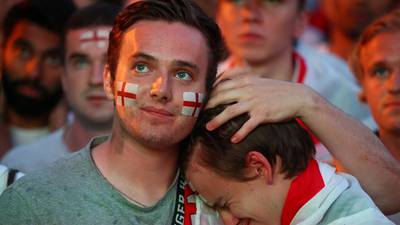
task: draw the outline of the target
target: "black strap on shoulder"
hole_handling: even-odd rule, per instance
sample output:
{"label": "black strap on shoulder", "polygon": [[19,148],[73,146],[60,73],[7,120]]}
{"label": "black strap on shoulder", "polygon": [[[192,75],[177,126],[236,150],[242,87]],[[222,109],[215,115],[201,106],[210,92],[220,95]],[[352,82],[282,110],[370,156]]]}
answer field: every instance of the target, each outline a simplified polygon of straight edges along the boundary
{"label": "black strap on shoulder", "polygon": [[184,223],[184,194],[185,178],[182,172],[180,170],[179,175],[177,188],[177,192],[175,206],[172,223],[172,225],[183,225]]}
{"label": "black strap on shoulder", "polygon": [[8,173],[7,186],[11,185],[16,179],[16,176],[19,171],[20,170],[14,169],[10,169]]}

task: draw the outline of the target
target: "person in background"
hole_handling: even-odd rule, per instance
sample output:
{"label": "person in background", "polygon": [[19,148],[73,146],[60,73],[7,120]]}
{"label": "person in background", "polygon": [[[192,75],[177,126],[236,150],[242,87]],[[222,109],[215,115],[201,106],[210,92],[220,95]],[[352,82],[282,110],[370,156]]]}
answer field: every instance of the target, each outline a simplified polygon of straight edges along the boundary
{"label": "person in background", "polygon": [[95,3],[74,13],[68,21],[64,33],[63,41],[64,63],[65,72],[61,78],[64,92],[67,102],[72,113],[72,120],[63,127],[49,135],[39,140],[29,144],[15,147],[4,156],[2,163],[7,166],[28,173],[46,167],[58,159],[85,146],[90,139],[97,136],[106,134],[111,131],[112,121],[114,108],[111,101],[107,99],[103,89],[103,72],[107,58],[108,35],[113,23],[115,17],[120,9],[118,6],[104,3]]}
{"label": "person in background", "polygon": [[[378,19],[368,26],[361,35],[359,40],[350,59],[349,64],[361,85],[360,99],[371,108],[372,114],[379,127],[377,134],[381,140],[391,153],[397,160],[400,166],[400,58],[398,53],[400,49],[399,38],[400,40],[400,10],[398,9]],[[400,213],[395,214],[390,217],[395,223],[400,224]]]}
{"label": "person in background", "polygon": [[61,42],[61,32],[67,18],[72,13],[73,8],[62,6],[52,5],[42,8],[39,1],[23,1],[11,7],[4,20],[2,50],[1,54],[2,64],[2,88],[4,92],[4,110],[3,127],[0,141],[3,148],[0,151],[0,158],[11,147],[28,143],[38,138],[63,125],[67,110],[62,100],[61,76],[63,72],[62,61],[62,55],[60,50]]}
{"label": "person in background", "polygon": [[383,0],[379,1],[371,0],[356,0],[352,1],[344,0],[321,0],[321,6],[322,10],[327,19],[329,28],[326,49],[345,61],[347,61],[358,39],[365,28],[367,26],[374,20],[387,13],[399,6],[399,2],[396,0]]}
{"label": "person in background", "polygon": [[[373,130],[376,126],[367,107],[359,101],[357,95],[359,88],[351,79],[355,79],[351,76],[341,76],[342,70],[336,66],[336,60],[331,56],[309,48],[298,52],[295,48],[296,40],[303,31],[305,24],[304,0],[271,1],[253,0],[241,0],[237,1],[219,0],[216,19],[221,28],[230,55],[221,65],[220,69],[223,73],[222,77],[232,74],[236,76],[250,75],[305,84],[317,91],[331,103],[362,122]],[[317,153],[317,158],[330,163],[336,163],[327,149],[316,139]]]}

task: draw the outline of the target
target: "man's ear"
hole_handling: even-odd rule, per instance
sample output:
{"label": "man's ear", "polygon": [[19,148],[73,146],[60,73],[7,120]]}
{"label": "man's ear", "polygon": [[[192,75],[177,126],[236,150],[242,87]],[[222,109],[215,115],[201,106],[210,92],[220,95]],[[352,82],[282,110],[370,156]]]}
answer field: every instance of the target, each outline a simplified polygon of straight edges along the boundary
{"label": "man's ear", "polygon": [[358,93],[358,97],[359,101],[364,102],[362,103],[367,103],[367,99],[366,94],[364,90],[364,88],[361,88],[360,92]]}
{"label": "man's ear", "polygon": [[110,70],[108,65],[106,65],[103,71],[103,87],[106,95],[108,99],[113,100],[114,100],[114,81],[111,76]]}
{"label": "man's ear", "polygon": [[252,177],[263,178],[267,184],[272,184],[273,182],[273,169],[270,163],[266,157],[261,153],[257,151],[251,151],[247,153],[246,160],[246,169],[251,178]]}

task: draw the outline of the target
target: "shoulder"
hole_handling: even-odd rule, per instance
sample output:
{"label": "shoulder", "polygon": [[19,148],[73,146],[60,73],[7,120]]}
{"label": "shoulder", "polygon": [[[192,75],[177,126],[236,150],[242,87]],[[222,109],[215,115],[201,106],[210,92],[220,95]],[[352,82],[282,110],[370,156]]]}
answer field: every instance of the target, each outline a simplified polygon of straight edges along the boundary
{"label": "shoulder", "polygon": [[331,206],[324,217],[325,222],[331,221],[328,224],[392,224],[377,207],[372,200],[364,191],[361,187],[358,181],[353,176],[344,173],[340,173],[336,176],[339,176],[345,178],[349,184],[348,188],[340,194],[340,195]]}
{"label": "shoulder", "polygon": [[15,147],[8,152],[3,158],[2,163],[10,168],[18,169],[24,172],[30,172],[36,168],[36,169],[41,167],[40,164],[48,164],[45,162],[53,161],[64,155],[68,153],[66,147],[63,142],[62,135],[65,129],[59,129],[53,133],[38,140],[32,143]]}

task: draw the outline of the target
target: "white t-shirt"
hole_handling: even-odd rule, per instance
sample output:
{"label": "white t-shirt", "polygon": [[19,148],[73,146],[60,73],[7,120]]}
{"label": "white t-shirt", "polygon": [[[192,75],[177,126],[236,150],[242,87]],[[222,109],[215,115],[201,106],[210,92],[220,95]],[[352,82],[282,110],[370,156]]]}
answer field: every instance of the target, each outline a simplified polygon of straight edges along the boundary
{"label": "white t-shirt", "polygon": [[3,164],[10,168],[17,169],[24,173],[28,173],[38,169],[44,168],[48,166],[57,160],[71,152],[68,149],[63,140],[64,128],[61,128],[50,134],[34,142],[25,145],[21,145],[13,148],[4,156],[1,162]]}

